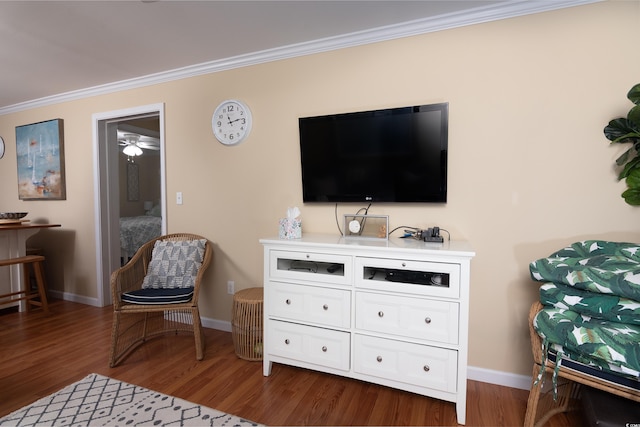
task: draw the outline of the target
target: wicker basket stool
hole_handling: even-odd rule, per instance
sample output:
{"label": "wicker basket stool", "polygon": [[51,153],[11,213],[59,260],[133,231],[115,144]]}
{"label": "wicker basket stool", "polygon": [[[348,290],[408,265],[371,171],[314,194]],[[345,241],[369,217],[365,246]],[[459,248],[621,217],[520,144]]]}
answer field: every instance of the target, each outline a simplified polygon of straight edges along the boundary
{"label": "wicker basket stool", "polygon": [[257,361],[262,360],[263,338],[263,288],[257,287],[255,288],[250,288],[239,291],[233,296],[232,321],[232,335],[235,351],[238,357],[251,361]]}

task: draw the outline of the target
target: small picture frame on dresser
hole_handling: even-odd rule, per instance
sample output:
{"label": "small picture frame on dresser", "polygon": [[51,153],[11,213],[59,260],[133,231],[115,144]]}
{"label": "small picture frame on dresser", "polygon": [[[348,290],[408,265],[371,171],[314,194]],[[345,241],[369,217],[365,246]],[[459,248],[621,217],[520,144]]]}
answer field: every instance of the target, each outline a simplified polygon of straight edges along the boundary
{"label": "small picture frame on dresser", "polygon": [[344,222],[343,235],[345,238],[360,239],[369,239],[388,240],[388,227],[389,219],[388,215],[373,215],[351,214],[344,214]]}

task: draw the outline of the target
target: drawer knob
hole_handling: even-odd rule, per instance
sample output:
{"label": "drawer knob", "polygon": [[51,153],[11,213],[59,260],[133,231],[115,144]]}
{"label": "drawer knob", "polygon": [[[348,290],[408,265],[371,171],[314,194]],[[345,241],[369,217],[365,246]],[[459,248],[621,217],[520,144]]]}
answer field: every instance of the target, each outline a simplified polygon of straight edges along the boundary
{"label": "drawer knob", "polygon": [[291,304],[291,300],[289,299],[288,299],[285,301],[287,305],[290,305]]}
{"label": "drawer knob", "polygon": [[328,310],[328,306],[329,305],[325,304],[324,303],[323,308],[325,311]]}
{"label": "drawer knob", "polygon": [[380,318],[384,317],[384,313],[383,311],[379,311],[378,314],[378,315]]}
{"label": "drawer knob", "polygon": [[289,339],[285,339],[285,341],[284,341],[286,345],[289,345],[290,344],[290,340]]}
{"label": "drawer knob", "polygon": [[406,267],[406,263],[404,262],[400,265],[402,265],[402,267]]}
{"label": "drawer knob", "polygon": [[378,361],[376,362],[382,362],[382,358],[381,356],[377,356],[376,360]]}
{"label": "drawer knob", "polygon": [[427,365],[426,364],[423,368],[425,372],[429,372],[430,371],[430,367]]}
{"label": "drawer knob", "polygon": [[310,255],[308,254],[306,254],[306,258],[309,259],[310,257]]}
{"label": "drawer knob", "polygon": [[323,352],[327,352],[327,347],[325,346],[323,346],[322,349]]}
{"label": "drawer knob", "polygon": [[432,323],[431,322],[431,318],[430,317],[426,317],[425,319],[425,323],[428,324]]}

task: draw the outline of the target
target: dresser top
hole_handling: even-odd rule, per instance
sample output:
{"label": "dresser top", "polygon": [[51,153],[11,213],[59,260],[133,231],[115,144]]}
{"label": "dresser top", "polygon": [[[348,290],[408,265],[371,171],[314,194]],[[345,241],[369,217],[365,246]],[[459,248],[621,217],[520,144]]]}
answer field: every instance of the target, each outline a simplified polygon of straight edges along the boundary
{"label": "dresser top", "polygon": [[430,242],[425,242],[411,238],[405,238],[391,237],[387,240],[383,239],[349,238],[328,234],[320,234],[304,233],[301,239],[280,239],[277,237],[260,239],[260,243],[264,245],[285,245],[293,249],[297,247],[323,247],[321,248],[333,247],[337,249],[356,248],[373,251],[380,250],[390,250],[423,251],[435,254],[460,256],[470,258],[476,255],[469,243],[463,240],[446,240],[442,243]]}

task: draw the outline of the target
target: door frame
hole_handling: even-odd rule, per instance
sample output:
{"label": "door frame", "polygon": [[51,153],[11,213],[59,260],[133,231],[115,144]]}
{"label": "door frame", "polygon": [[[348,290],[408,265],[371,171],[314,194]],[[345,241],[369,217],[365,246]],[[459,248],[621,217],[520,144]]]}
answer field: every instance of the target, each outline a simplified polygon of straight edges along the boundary
{"label": "door frame", "polygon": [[118,122],[149,116],[158,116],[159,124],[160,156],[160,198],[162,221],[162,234],[166,234],[167,227],[166,216],[166,181],[165,158],[164,119],[164,103],[158,103],[124,109],[92,114],[93,125],[94,181],[94,203],[95,225],[96,255],[96,287],[97,303],[100,308],[112,304],[110,288],[110,278],[111,272],[120,267],[119,219],[118,154],[117,126]]}

